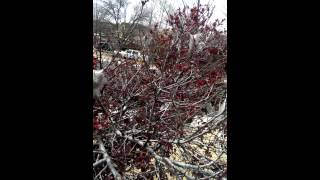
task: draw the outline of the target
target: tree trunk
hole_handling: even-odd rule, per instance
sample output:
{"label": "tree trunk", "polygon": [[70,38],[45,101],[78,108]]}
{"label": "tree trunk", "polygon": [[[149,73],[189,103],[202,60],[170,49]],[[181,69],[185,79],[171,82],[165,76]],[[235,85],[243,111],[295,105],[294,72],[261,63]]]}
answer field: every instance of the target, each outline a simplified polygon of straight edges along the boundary
{"label": "tree trunk", "polygon": [[101,30],[99,33],[99,55],[100,69],[104,68],[102,66],[102,56],[101,49],[102,51],[101,42]]}

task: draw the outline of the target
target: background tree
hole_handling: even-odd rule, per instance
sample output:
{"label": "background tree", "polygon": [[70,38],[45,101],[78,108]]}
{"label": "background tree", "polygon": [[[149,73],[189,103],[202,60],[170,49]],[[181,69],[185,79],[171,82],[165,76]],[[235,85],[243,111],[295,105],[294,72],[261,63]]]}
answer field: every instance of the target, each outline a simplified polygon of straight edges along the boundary
{"label": "background tree", "polygon": [[104,11],[104,10],[101,5],[98,5],[96,1],[93,5],[94,8],[93,13],[93,30],[94,34],[93,39],[93,43],[95,47],[98,47],[99,53],[99,62],[101,68],[102,66],[102,56],[101,51],[102,51],[101,47],[102,39],[102,34],[106,28],[106,14]]}
{"label": "background tree", "polygon": [[115,25],[115,27],[112,32],[109,32],[113,39],[116,39],[117,43],[117,47],[114,47],[114,49],[122,49],[129,41],[132,36],[133,33],[138,24],[145,20],[146,20],[150,13],[145,7],[148,0],[141,1],[141,4],[137,5],[134,9],[134,13],[128,22],[127,21],[126,14],[128,5],[128,1],[126,0],[102,0],[103,4],[103,7],[108,19],[108,22]]}

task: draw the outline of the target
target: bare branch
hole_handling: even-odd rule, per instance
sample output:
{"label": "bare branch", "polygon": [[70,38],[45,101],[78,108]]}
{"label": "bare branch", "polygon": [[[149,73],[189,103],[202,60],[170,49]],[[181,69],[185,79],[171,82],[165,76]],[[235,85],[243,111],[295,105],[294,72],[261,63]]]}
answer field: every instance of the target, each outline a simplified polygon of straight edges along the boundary
{"label": "bare branch", "polygon": [[[107,152],[102,141],[99,142],[99,147],[100,149],[103,153],[104,161],[108,162],[107,163],[107,165],[111,171],[116,180],[122,180],[122,177],[121,176],[116,169],[115,169],[110,157]],[[102,163],[101,161],[100,163]]]}

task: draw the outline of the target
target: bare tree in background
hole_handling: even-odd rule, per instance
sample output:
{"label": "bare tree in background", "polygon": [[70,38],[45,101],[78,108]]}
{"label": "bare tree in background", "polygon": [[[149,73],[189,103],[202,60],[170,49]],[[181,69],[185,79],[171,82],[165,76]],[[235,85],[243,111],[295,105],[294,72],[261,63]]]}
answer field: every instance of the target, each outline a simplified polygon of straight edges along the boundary
{"label": "bare tree in background", "polygon": [[159,0],[158,2],[160,7],[161,13],[160,12],[161,16],[161,17],[159,21],[159,26],[162,27],[166,28],[168,24],[166,20],[166,17],[170,15],[169,14],[173,12],[173,10],[174,10],[172,5],[167,1],[169,0]]}
{"label": "bare tree in background", "polygon": [[134,13],[129,21],[127,23],[127,16],[126,14],[128,6],[128,1],[126,0],[102,0],[103,4],[103,7],[109,23],[115,25],[115,29],[113,30],[116,32],[109,32],[117,42],[117,46],[116,49],[122,49],[122,48],[129,40],[138,23],[142,22],[142,21],[146,20],[149,15],[147,9],[146,11],[145,6],[148,1],[148,0],[143,1],[142,0],[140,5],[136,6],[134,9]]}
{"label": "bare tree in background", "polygon": [[102,56],[101,52],[102,48],[98,46],[100,45],[102,41],[101,37],[103,32],[105,28],[104,24],[105,22],[106,14],[101,6],[96,3],[94,5],[94,17],[93,15],[94,21],[92,22],[94,22],[93,26],[94,30],[93,42],[95,46],[99,48],[99,63],[101,68],[102,66]]}

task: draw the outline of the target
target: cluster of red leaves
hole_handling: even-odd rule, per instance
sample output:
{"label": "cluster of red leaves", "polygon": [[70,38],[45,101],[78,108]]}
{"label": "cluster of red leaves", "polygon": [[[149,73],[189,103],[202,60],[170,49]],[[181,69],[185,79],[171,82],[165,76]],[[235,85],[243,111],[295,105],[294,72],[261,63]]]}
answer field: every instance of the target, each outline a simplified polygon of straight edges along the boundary
{"label": "cluster of red leaves", "polygon": [[139,151],[136,155],[135,159],[134,159],[136,167],[136,168],[141,169],[142,172],[145,172],[148,168],[151,158],[148,154],[147,152],[142,150],[143,151]]}
{"label": "cluster of red leaves", "polygon": [[96,130],[100,130],[107,129],[109,127],[109,123],[110,123],[108,119],[106,117],[104,118],[100,118],[97,116],[95,116],[93,122],[93,128]]}

